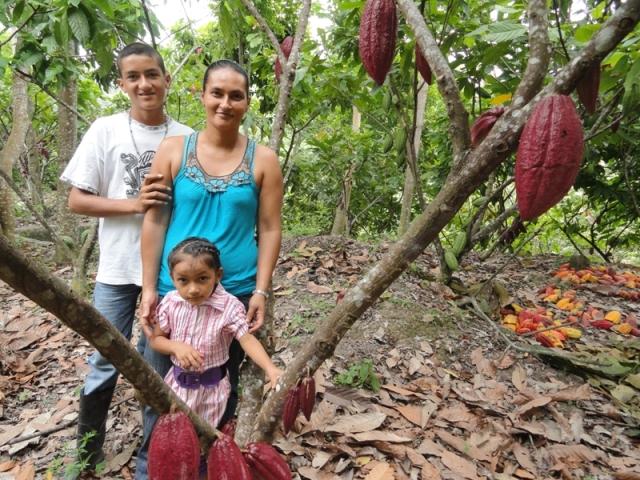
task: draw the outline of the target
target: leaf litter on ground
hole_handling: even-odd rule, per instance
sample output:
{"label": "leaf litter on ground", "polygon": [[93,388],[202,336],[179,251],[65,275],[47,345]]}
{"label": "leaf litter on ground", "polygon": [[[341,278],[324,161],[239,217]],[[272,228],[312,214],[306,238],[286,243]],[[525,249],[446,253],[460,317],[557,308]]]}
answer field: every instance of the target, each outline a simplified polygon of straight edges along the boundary
{"label": "leaf litter on ground", "polygon": [[[638,396],[638,347],[616,333],[588,330],[582,338],[572,343],[570,360],[553,365],[531,354],[514,351],[495,331],[455,304],[456,292],[436,282],[437,259],[427,251],[351,329],[336,350],[335,357],[327,361],[316,374],[319,401],[309,421],[300,416],[287,438],[278,430],[273,442],[287,457],[297,479],[569,478],[602,477],[631,478],[640,470],[640,452],[636,439],[626,434],[633,429]],[[57,461],[72,462],[79,387],[86,372],[85,358],[91,351],[86,342],[28,300],[0,284],[2,306],[0,350],[0,473],[17,478],[59,478],[60,472],[47,476]],[[277,361],[286,365],[336,302],[389,247],[384,244],[372,246],[330,236],[286,240],[275,276]],[[132,478],[136,440],[140,435],[140,412],[129,383],[119,380],[107,428],[107,478]],[[497,310],[508,301],[530,306],[540,301],[539,291],[563,262],[559,258],[548,256],[507,266],[495,278],[507,288],[494,303],[495,322],[501,321]],[[369,359],[380,386],[378,392],[335,384],[336,376]],[[578,289],[586,304],[604,304],[627,315],[639,315],[637,302],[588,288]],[[498,256],[487,261],[464,265],[458,279],[469,285],[487,280],[510,259]],[[530,344],[534,341],[514,338],[515,343]]]}

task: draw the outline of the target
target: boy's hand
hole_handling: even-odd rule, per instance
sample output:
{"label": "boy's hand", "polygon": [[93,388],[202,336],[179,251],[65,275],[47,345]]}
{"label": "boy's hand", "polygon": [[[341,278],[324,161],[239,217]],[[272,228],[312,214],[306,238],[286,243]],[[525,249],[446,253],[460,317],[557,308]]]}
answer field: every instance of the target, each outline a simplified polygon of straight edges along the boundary
{"label": "boy's hand", "polygon": [[203,365],[203,358],[201,354],[191,346],[182,342],[175,342],[173,354],[178,362],[180,367],[189,371],[200,371]]}
{"label": "boy's hand", "polygon": [[147,174],[144,178],[137,201],[137,207],[136,209],[138,213],[145,213],[149,208],[157,206],[163,206],[169,204],[171,200],[171,187],[161,183],[164,177],[162,174]]}

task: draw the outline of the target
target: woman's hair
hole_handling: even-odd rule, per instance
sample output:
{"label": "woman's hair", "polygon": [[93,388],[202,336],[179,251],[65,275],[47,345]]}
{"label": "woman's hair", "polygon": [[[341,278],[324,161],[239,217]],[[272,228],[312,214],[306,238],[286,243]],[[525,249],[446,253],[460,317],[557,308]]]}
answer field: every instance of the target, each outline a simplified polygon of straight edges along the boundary
{"label": "woman's hair", "polygon": [[169,254],[168,261],[170,273],[172,272],[176,264],[183,260],[185,256],[190,256],[194,258],[201,258],[207,266],[214,270],[220,269],[221,265],[219,251],[209,240],[199,237],[189,237],[176,245]]}
{"label": "woman's hair", "polygon": [[238,73],[242,75],[245,81],[245,91],[248,99],[249,97],[249,79],[248,75],[246,71],[241,65],[236,62],[232,60],[226,59],[223,59],[212,62],[206,69],[203,79],[202,90],[204,92],[206,88],[207,81],[211,72],[227,68],[233,70]]}

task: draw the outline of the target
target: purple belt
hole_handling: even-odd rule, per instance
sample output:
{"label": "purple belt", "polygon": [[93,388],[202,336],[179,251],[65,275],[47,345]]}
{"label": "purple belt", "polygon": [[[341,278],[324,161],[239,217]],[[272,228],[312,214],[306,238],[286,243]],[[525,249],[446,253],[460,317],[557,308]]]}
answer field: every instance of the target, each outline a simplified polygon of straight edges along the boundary
{"label": "purple belt", "polygon": [[201,386],[208,387],[216,386],[226,375],[226,368],[224,365],[207,369],[201,372],[186,371],[177,365],[173,365],[173,370],[174,378],[181,387],[189,389],[196,389]]}

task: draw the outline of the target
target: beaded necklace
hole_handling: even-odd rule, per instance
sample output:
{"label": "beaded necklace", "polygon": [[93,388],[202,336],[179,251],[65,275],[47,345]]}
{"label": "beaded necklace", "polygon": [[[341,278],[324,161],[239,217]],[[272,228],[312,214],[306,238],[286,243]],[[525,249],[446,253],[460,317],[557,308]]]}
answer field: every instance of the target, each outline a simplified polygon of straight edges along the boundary
{"label": "beaded necklace", "polygon": [[[135,139],[132,129],[132,121],[131,110],[129,110],[128,115],[128,125],[131,138],[134,148],[138,158],[142,158]],[[164,140],[168,132],[168,128],[169,120],[165,114],[164,129],[164,134],[162,139]]]}

